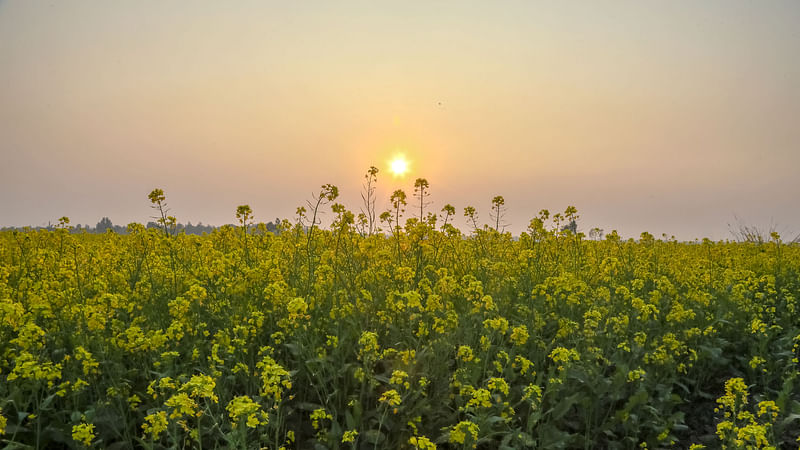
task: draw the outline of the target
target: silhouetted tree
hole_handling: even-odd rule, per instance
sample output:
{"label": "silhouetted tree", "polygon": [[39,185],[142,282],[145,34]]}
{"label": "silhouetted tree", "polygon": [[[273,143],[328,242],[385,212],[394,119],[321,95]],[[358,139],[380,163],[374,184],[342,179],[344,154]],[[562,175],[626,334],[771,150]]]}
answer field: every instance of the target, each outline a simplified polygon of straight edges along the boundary
{"label": "silhouetted tree", "polygon": [[114,230],[114,226],[110,219],[108,217],[104,217],[96,224],[94,232],[99,233],[105,233],[108,229]]}
{"label": "silhouetted tree", "polygon": [[577,221],[573,219],[568,223],[568,224],[564,225],[561,229],[562,232],[567,231],[571,232],[573,234],[577,234],[578,228]]}

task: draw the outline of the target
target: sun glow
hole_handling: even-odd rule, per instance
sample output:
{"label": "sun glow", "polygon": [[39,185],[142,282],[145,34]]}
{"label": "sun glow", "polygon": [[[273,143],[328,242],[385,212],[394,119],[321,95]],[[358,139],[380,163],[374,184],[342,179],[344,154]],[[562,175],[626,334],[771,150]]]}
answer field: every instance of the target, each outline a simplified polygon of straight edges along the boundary
{"label": "sun glow", "polygon": [[407,172],[409,168],[409,164],[403,155],[397,155],[390,163],[390,169],[392,173],[395,177],[399,177],[403,176]]}

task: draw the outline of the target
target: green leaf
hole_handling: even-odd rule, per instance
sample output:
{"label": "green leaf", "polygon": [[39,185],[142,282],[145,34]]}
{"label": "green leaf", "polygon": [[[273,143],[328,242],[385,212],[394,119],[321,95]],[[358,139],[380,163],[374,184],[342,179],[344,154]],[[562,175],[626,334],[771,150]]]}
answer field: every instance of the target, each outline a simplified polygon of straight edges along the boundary
{"label": "green leaf", "polygon": [[570,409],[581,397],[582,394],[577,393],[570,396],[559,401],[555,407],[551,408],[548,412],[550,420],[556,421],[562,418]]}
{"label": "green leaf", "polygon": [[378,430],[367,430],[363,435],[364,440],[368,443],[375,445],[376,444],[380,444],[385,441],[386,437],[383,433]]}

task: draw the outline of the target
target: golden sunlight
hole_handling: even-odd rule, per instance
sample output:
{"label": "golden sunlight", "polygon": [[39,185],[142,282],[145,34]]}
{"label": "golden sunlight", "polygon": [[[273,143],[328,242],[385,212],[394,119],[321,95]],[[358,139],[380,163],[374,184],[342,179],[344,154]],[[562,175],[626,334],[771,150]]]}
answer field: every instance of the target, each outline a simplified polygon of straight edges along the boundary
{"label": "golden sunlight", "polygon": [[409,163],[401,153],[395,157],[390,163],[390,169],[392,173],[395,177],[400,177],[404,175],[408,171],[409,167]]}

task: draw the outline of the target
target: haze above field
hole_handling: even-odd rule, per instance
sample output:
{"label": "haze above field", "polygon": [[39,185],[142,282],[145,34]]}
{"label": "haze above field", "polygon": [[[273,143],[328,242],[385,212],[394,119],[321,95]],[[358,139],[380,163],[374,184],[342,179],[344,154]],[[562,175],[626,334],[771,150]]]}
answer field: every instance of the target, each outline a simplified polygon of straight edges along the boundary
{"label": "haze above field", "polygon": [[[581,228],[618,229],[623,236],[666,233],[682,239],[730,237],[727,225],[736,214],[748,223],[766,227],[771,220],[792,233],[800,232],[800,177],[800,1],[549,2],[304,2],[0,1],[0,225],[41,225],[67,214],[76,223],[95,223],[104,215],[117,224],[150,221],[147,194],[155,187],[162,187],[180,222],[231,223],[238,204],[250,204],[260,222],[291,216],[324,182],[339,186],[344,204],[358,212],[363,175],[371,164],[380,168],[378,210],[386,209],[390,192],[401,187],[410,195],[416,177],[428,178],[433,208],[475,206],[486,222],[493,195],[505,196],[509,229],[518,234],[542,207],[557,211],[574,204],[582,215]],[[411,162],[405,178],[392,178],[388,165],[398,152]]]}

